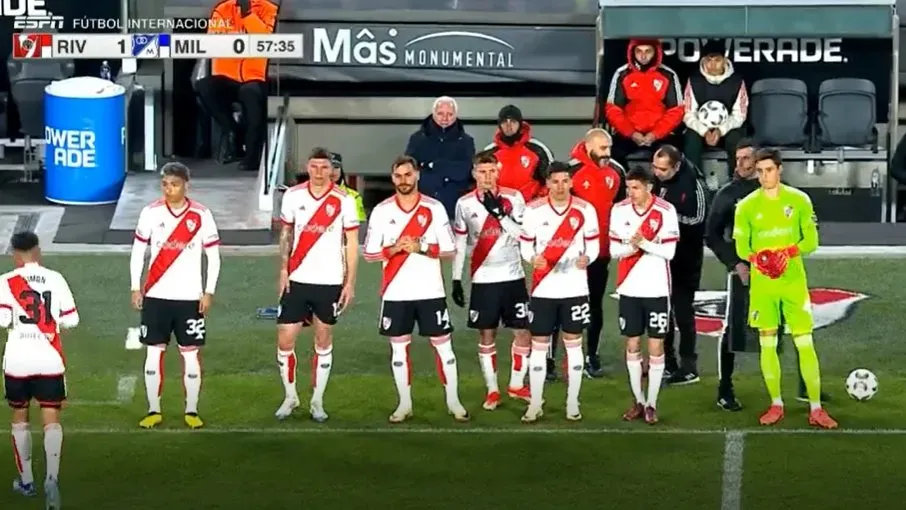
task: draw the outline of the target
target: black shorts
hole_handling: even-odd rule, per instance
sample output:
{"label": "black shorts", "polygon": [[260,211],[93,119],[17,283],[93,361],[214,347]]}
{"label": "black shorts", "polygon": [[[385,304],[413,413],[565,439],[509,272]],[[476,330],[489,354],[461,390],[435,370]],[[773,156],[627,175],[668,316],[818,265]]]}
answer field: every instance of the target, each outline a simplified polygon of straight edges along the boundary
{"label": "black shorts", "polygon": [[342,289],[342,285],[325,285],[290,282],[289,290],[281,298],[278,313],[277,324],[310,324],[315,316],[323,323],[329,325],[336,324],[339,314],[339,300]]}
{"label": "black shorts", "polygon": [[146,345],[164,345],[169,343],[171,336],[175,336],[178,345],[185,347],[205,345],[206,335],[205,317],[198,310],[200,301],[182,301],[153,298],[145,298],[141,314],[141,342]]}
{"label": "black shorts", "polygon": [[504,327],[514,329],[526,329],[528,325],[528,294],[525,281],[521,279],[507,282],[483,283],[472,283],[467,326],[474,329],[483,330],[495,329],[502,323]]}
{"label": "black shorts", "polygon": [[10,407],[18,409],[28,408],[31,400],[37,401],[42,408],[60,408],[66,399],[66,384],[64,375],[57,375],[53,376],[36,376],[21,378],[4,376],[5,397]]}
{"label": "black shorts", "polygon": [[628,337],[641,337],[644,333],[649,338],[665,339],[670,323],[670,312],[669,297],[636,297],[620,296],[619,301],[619,324],[622,335]]}
{"label": "black shorts", "polygon": [[435,337],[449,334],[454,331],[445,298],[408,301],[383,301],[381,308],[379,331],[382,336],[393,337],[411,335],[417,322],[420,335],[426,337]]}
{"label": "black shorts", "polygon": [[532,297],[530,301],[529,330],[533,337],[550,336],[555,334],[558,330],[568,334],[581,334],[590,323],[590,307],[587,296],[566,298],[542,298]]}

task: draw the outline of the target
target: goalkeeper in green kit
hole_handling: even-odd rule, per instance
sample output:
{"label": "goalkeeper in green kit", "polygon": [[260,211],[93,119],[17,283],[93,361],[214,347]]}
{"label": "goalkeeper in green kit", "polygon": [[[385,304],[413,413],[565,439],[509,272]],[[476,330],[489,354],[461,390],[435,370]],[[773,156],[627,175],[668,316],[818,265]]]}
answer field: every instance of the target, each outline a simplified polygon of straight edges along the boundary
{"label": "goalkeeper in green kit", "polygon": [[760,418],[761,425],[774,425],[784,418],[784,405],[781,395],[781,366],[777,351],[778,331],[783,316],[798,351],[801,374],[805,383],[811,408],[808,420],[810,425],[828,429],[836,428],[839,424],[822,408],[819,364],[812,337],[813,320],[803,257],[815,251],[819,243],[817,221],[810,198],[802,191],[781,183],[782,163],[779,151],[772,149],[760,149],[754,156],[760,187],[738,203],[736,209],[733,235],[738,256],[752,263],[750,280],[749,325],[760,332],[760,363],[766,386],[772,402],[770,407]]}

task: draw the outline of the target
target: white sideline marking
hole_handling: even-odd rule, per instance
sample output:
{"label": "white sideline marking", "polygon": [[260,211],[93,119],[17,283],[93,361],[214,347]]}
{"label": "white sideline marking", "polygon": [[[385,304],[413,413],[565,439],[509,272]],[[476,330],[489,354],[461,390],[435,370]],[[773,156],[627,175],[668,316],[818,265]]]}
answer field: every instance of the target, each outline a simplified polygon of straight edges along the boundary
{"label": "white sideline marking", "polygon": [[[759,435],[868,435],[887,436],[906,435],[906,429],[837,429],[833,430],[756,428],[735,430],[715,429],[648,428],[549,428],[526,427],[522,428],[497,428],[481,427],[445,428],[411,427],[362,428],[320,427],[304,426],[296,428],[277,427],[273,428],[209,428],[193,430],[183,428],[146,430],[137,428],[83,427],[74,426],[65,429],[67,434],[95,435],[114,434],[130,435],[135,434],[208,434],[217,435],[238,434],[261,435],[305,435],[380,434],[473,435],[670,435],[717,435],[725,437],[730,434],[736,434],[740,436]],[[9,433],[10,429],[0,429],[0,433]]]}
{"label": "white sideline marking", "polygon": [[[813,258],[839,258],[862,257],[885,258],[901,258],[906,257],[906,246],[882,246],[820,246],[817,251],[809,256]],[[100,254],[131,253],[131,245],[109,245],[66,243],[67,244],[51,243],[41,250],[48,254]],[[248,256],[268,256],[277,254],[277,245],[266,245],[264,246],[221,246],[221,254]],[[715,258],[711,251],[706,249],[705,258]]]}
{"label": "white sideline marking", "polygon": [[134,396],[137,384],[138,377],[133,375],[124,375],[118,379],[116,399],[108,400],[71,400],[68,404],[80,407],[87,406],[122,406],[130,403]]}
{"label": "white sideline marking", "polygon": [[741,510],[742,488],[744,466],[743,461],[745,438],[745,432],[730,432],[726,434],[723,458],[721,510]]}

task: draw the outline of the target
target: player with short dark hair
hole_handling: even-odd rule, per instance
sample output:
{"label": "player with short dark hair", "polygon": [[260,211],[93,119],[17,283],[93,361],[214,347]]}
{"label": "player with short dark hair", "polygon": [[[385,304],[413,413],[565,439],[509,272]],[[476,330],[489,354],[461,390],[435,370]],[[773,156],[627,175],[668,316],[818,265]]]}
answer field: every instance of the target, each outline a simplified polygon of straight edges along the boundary
{"label": "player with short dark hair", "polygon": [[590,322],[589,288],[587,278],[587,268],[598,256],[600,248],[597,213],[591,204],[571,194],[573,169],[566,163],[554,161],[548,168],[546,182],[549,192],[547,197],[537,199],[529,205],[524,215],[521,248],[522,258],[533,265],[530,303],[529,326],[532,342],[529,364],[530,402],[521,420],[525,423],[534,423],[544,415],[542,409],[548,350],[554,334],[559,331],[565,348],[567,369],[566,418],[571,421],[582,420],[579,398],[584,369],[583,334]]}
{"label": "player with short dark hair", "polygon": [[[171,336],[175,336],[183,362],[183,381],[185,393],[185,424],[193,430],[205,426],[197,412],[202,379],[200,351],[206,342],[205,316],[211,306],[220,271],[219,234],[211,211],[201,204],[186,197],[191,171],[179,162],[169,162],[160,170],[162,198],[145,207],[140,213],[130,260],[130,273],[133,307],[141,312],[141,341],[146,347],[144,378],[149,411],[139,424],[144,429],[154,428],[162,422],[161,404],[164,358]],[[146,280],[142,287],[142,280],[146,249],[150,246],[151,255]],[[202,281],[202,254],[207,258],[207,277]]]}
{"label": "player with short dark hair", "polygon": [[524,383],[531,343],[528,331],[528,297],[519,246],[519,239],[525,204],[522,193],[516,189],[497,186],[501,168],[496,156],[488,151],[474,157],[473,175],[477,185],[476,189],[457,200],[453,228],[456,238],[456,251],[452,273],[453,285],[452,300],[460,307],[465,306],[466,301],[461,280],[467,254],[470,258],[470,278],[472,283],[468,313],[468,327],[479,330],[479,362],[488,390],[482,408],[493,411],[499,405],[501,398],[497,378],[496,362],[497,354],[495,342],[498,327],[502,324],[513,331],[513,341],[511,351],[511,368],[507,394],[512,398],[528,400],[529,390]]}
{"label": "player with short dark hair", "polygon": [[332,366],[332,327],[353,299],[358,263],[358,237],[359,221],[355,199],[332,182],[332,153],[322,148],[317,148],[310,153],[306,168],[310,180],[286,190],[281,205],[282,226],[279,243],[281,258],[279,278],[280,303],[277,321],[277,359],[284,390],[284,400],[276,412],[277,419],[288,418],[300,402],[296,387],[296,340],[305,324],[312,324],[314,331],[314,355],[312,360],[313,390],[309,409],[312,419],[318,422],[326,421],[328,416],[323,407],[323,399]]}
{"label": "player with short dark hair", "polygon": [[29,406],[33,399],[40,405],[44,427],[44,448],[46,460],[45,496],[47,509],[60,509],[59,477],[63,432],[60,421],[61,407],[66,398],[65,363],[62,347],[61,330],[75,328],[80,320],[70,288],[65,278],[59,273],[42,266],[38,236],[32,232],[20,232],[11,237],[12,256],[16,269],[0,276],[0,327],[9,330],[3,358],[5,397],[12,410],[11,435],[18,476],[13,483],[14,492],[27,496],[35,496],[36,492],[31,462],[31,433],[29,427]]}
{"label": "player with short dark hair", "polygon": [[[612,257],[618,259],[616,289],[619,299],[619,327],[626,340],[626,361],[634,404],[622,415],[626,422],[642,418],[649,424],[657,423],[657,400],[665,369],[664,339],[670,326],[670,261],[674,256],[680,233],[676,211],[672,205],[652,193],[654,178],[645,168],[635,167],[626,176],[628,198],[612,208],[610,223],[610,250]],[[647,397],[642,390],[643,358],[641,350],[641,335],[647,335],[649,367]]]}
{"label": "player with short dark hair", "polygon": [[429,337],[437,357],[438,374],[444,387],[448,411],[458,421],[467,421],[471,418],[459,399],[457,362],[452,343],[453,328],[446,300],[441,260],[453,258],[455,251],[455,241],[445,207],[440,201],[425,196],[418,192],[419,170],[417,162],[409,156],[400,156],[394,160],[391,169],[391,179],[395,188],[395,195],[380,203],[372,210],[363,254],[367,261],[383,263],[379,330],[381,335],[389,338],[391,346],[391,366],[399,398],[399,405],[389,418],[390,423],[401,423],[412,417],[410,344],[416,324],[422,336]]}
{"label": "player with short dark hair", "polygon": [[800,372],[805,384],[811,409],[808,420],[810,425],[826,429],[838,428],[838,424],[822,406],[819,362],[812,338],[814,323],[803,257],[814,252],[819,246],[817,218],[808,194],[780,182],[783,169],[780,152],[775,149],[760,149],[753,154],[760,187],[736,205],[733,236],[738,257],[751,263],[749,299],[749,325],[759,330],[760,355],[762,372],[772,404],[759,420],[762,425],[774,425],[784,418],[784,404],[781,394],[781,369],[777,348],[782,315],[799,355]]}

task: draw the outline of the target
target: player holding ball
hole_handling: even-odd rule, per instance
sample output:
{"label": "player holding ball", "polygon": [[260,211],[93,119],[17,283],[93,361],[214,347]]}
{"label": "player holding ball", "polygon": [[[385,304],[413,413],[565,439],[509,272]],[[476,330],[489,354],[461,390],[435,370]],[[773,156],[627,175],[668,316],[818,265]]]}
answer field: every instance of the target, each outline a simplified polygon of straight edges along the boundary
{"label": "player holding ball", "polygon": [[749,325],[759,330],[761,370],[772,402],[770,407],[760,418],[761,425],[774,425],[784,418],[784,405],[781,395],[781,367],[776,348],[781,315],[784,317],[799,355],[800,369],[806,387],[811,409],[808,420],[810,425],[826,429],[834,429],[839,425],[822,407],[820,395],[821,387],[819,363],[813,342],[812,333],[814,326],[803,257],[815,251],[819,243],[817,220],[811,200],[805,193],[780,182],[783,169],[779,151],[772,149],[759,149],[754,156],[760,187],[738,203],[735,214],[733,238],[739,258],[751,261]]}

